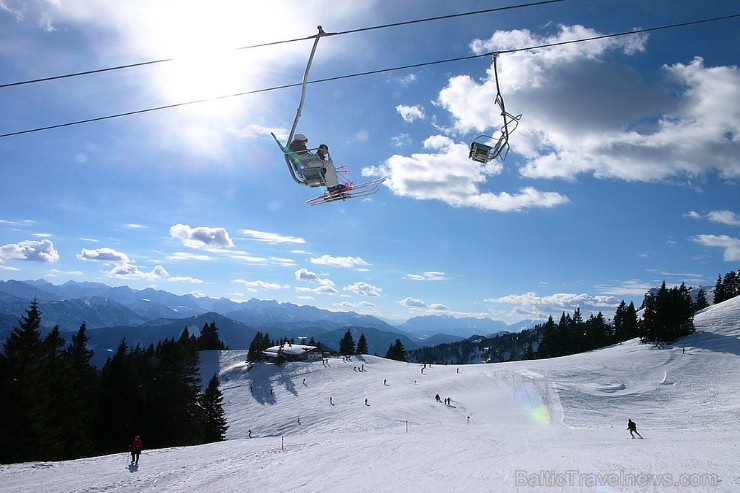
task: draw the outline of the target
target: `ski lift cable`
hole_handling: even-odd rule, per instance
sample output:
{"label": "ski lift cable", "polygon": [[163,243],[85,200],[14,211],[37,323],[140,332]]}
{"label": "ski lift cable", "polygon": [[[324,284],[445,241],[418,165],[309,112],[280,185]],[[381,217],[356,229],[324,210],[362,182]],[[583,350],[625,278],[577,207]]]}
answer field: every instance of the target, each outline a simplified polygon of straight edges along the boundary
{"label": "ski lift cable", "polygon": [[[526,47],[494,51],[478,54],[419,63],[323,78],[305,82],[305,84],[315,84],[411,69],[462,61],[466,61],[486,57],[490,57],[496,54],[506,54],[531,51],[570,44],[658,31],[732,19],[740,17],[740,13],[730,15],[641,29],[571,40],[549,43]],[[147,108],[58,124],[0,134],[0,138],[14,136],[82,124],[95,122],[156,111],[250,95],[303,86],[303,83],[292,83],[225,95]],[[316,37],[314,36],[304,39],[310,39]]]}
{"label": "ski lift cable", "polygon": [[[539,6],[554,3],[564,2],[569,0],[544,0],[536,2],[460,13],[427,18],[417,19],[335,32],[323,34],[327,36],[336,36],[350,34],[427,22],[450,19],[459,17],[477,15],[515,9]],[[66,74],[1,84],[0,89],[4,88],[31,84],[94,74],[172,62],[178,59],[173,57],[121,65]],[[311,36],[261,43],[234,48],[235,51],[260,48],[309,40],[316,36]]]}

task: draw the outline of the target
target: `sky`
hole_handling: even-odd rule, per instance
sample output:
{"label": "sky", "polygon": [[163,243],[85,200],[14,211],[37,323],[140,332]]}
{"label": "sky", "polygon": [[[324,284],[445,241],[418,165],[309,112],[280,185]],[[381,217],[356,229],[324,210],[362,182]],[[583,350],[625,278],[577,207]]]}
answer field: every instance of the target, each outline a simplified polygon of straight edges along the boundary
{"label": "sky", "polygon": [[[213,492],[234,491],[383,492],[414,491],[439,492],[525,491],[566,492],[736,492],[740,481],[737,460],[740,365],[738,361],[740,298],[735,298],[696,314],[696,333],[659,352],[635,339],[602,349],[559,358],[491,364],[436,365],[425,367],[366,355],[347,360],[338,357],[323,361],[247,366],[244,350],[200,352],[202,377],[218,372],[228,426],[226,441],[198,446],[151,449],[146,434],[138,466],[132,466],[124,443],[119,453],[67,461],[42,461],[0,465],[0,488],[9,493],[92,491],[184,491]],[[626,420],[633,420],[642,439],[630,439]],[[434,395],[451,400],[449,405],[435,401]]]}
{"label": "sky", "polygon": [[[0,279],[94,282],[241,300],[260,298],[368,314],[398,322],[420,315],[483,316],[511,323],[574,311],[611,315],[621,300],[639,305],[646,291],[660,283],[714,286],[718,275],[737,269],[740,258],[740,69],[739,17],[631,35],[565,44],[561,42],[739,14],[733,1],[571,0],[321,37],[311,69],[309,83],[297,131],[309,136],[309,147],[327,143],[335,163],[347,166],[352,182],[387,178],[372,197],[311,207],[304,202],[324,192],[294,183],[270,132],[287,139],[301,97],[300,84],[319,24],[328,34],[525,3],[512,1],[368,1],[350,4],[336,0],[255,2],[131,1],[114,5],[102,0],[0,1],[0,86],[0,135],[130,112],[136,114],[0,138]],[[468,159],[468,147],[477,136],[496,136],[502,124],[491,56],[444,63],[434,62],[496,52],[499,85],[508,113],[523,116],[510,136],[508,157],[483,164]],[[163,60],[135,67],[19,85],[8,84],[98,69]],[[251,45],[297,40],[256,48]]]}

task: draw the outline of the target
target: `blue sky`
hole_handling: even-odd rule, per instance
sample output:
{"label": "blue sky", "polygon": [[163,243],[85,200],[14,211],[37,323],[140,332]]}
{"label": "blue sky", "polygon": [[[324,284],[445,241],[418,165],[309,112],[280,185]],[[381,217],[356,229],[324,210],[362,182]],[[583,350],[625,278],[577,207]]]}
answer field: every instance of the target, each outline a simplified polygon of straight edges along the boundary
{"label": "blue sky", "polygon": [[[640,302],[646,290],[660,284],[714,285],[717,275],[737,269],[740,258],[740,69],[739,18],[647,33],[502,54],[498,58],[500,84],[508,112],[523,115],[506,160],[482,166],[468,159],[467,147],[476,136],[495,132],[501,125],[489,57],[310,84],[298,131],[309,136],[309,146],[328,143],[335,162],[348,166],[354,182],[385,176],[386,181],[372,198],[310,207],[304,203],[321,192],[294,183],[269,132],[287,137],[301,96],[298,87],[219,99],[212,98],[300,82],[311,47],[311,40],[252,49],[235,48],[314,35],[319,24],[329,33],[522,3],[501,1],[335,1],[214,2],[172,1],[0,1],[0,84],[166,58],[171,62],[0,89],[0,134],[201,99],[214,101],[0,139],[0,278],[92,281],[243,300],[255,297],[359,312],[399,321],[418,315],[486,316],[509,322],[580,310],[611,315],[620,300]],[[557,3],[321,38],[311,74],[313,80],[685,22],[738,13],[736,1],[570,0]]]}

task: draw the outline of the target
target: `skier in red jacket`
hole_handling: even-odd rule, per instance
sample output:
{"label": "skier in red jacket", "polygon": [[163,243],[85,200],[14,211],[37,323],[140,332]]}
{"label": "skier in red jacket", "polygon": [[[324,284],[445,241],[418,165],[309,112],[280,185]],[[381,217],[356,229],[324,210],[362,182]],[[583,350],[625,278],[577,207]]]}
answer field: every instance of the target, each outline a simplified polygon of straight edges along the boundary
{"label": "skier in red jacket", "polygon": [[143,448],[143,444],[139,436],[137,435],[130,444],[129,447],[131,455],[131,464],[138,464],[139,457],[142,449]]}

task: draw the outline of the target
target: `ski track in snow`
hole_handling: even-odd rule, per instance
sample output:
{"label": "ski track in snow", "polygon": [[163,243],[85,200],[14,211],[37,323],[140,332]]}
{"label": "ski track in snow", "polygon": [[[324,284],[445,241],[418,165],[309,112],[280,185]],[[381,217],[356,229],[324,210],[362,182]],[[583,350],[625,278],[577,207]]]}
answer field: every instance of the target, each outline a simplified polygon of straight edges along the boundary
{"label": "ski track in snow", "polygon": [[[740,296],[695,315],[696,333],[663,350],[631,340],[611,347],[562,358],[481,365],[434,365],[426,367],[369,356],[305,363],[290,363],[281,368],[261,363],[248,370],[243,350],[202,353],[202,381],[218,371],[230,428],[225,443],[144,451],[138,468],[128,469],[128,453],[60,462],[38,462],[0,466],[0,492],[213,492],[234,491],[382,492],[595,491],[739,491],[740,482]],[[630,417],[646,440],[631,439],[625,425]],[[452,399],[450,406],[435,401],[435,394]],[[681,485],[679,481],[693,481],[693,486]]]}

